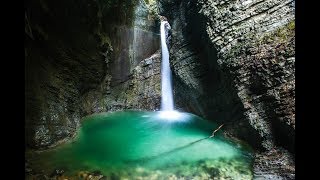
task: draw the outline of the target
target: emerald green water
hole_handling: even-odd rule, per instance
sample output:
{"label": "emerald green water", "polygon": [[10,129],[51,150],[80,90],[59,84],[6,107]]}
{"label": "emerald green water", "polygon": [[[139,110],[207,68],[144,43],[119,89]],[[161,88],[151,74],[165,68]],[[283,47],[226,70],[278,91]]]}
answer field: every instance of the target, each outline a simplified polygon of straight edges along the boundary
{"label": "emerald green water", "polygon": [[176,119],[172,120],[160,116],[159,112],[122,111],[124,112],[104,113],[92,115],[84,118],[79,133],[73,142],[62,145],[52,150],[43,152],[33,157],[33,167],[37,168],[49,173],[56,168],[61,168],[65,169],[67,175],[75,175],[80,171],[90,171],[99,170],[103,175],[116,174],[120,178],[132,178],[140,176],[148,176],[157,172],[159,177],[164,177],[169,175],[182,176],[217,176],[236,177],[239,179],[252,179],[251,155],[249,150],[241,145],[227,140],[222,137],[219,130],[214,137],[198,141],[209,136],[218,126],[195,115],[188,113],[182,113]]}

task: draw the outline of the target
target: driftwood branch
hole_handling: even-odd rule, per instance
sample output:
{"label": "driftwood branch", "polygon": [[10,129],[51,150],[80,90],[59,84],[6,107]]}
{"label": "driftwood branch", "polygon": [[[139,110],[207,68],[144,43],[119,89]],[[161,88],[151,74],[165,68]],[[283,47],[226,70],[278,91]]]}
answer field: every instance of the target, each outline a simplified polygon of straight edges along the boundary
{"label": "driftwood branch", "polygon": [[221,129],[224,124],[220,125],[217,129],[213,131],[212,136],[211,134],[210,138],[214,137],[215,133],[220,129]]}

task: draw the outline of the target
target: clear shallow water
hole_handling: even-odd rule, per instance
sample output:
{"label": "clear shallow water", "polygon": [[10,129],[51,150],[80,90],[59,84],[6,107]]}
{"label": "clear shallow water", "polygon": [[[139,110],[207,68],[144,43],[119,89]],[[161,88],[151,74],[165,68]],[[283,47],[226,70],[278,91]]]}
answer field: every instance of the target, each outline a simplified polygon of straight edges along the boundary
{"label": "clear shallow water", "polygon": [[242,179],[247,179],[252,177],[251,168],[251,157],[249,152],[239,144],[228,141],[217,133],[215,137],[198,141],[211,135],[212,131],[218,127],[217,125],[192,114],[188,113],[182,113],[174,119],[167,118],[158,112],[151,112],[123,111],[125,112],[103,113],[89,116],[84,118],[78,136],[73,142],[62,145],[52,150],[41,153],[33,158],[33,163],[34,168],[43,170],[48,173],[52,172],[56,168],[62,168],[66,170],[66,174],[75,175],[80,171],[89,171],[100,170],[104,176],[114,172],[120,177],[148,176],[155,172],[160,173],[159,177],[165,177],[171,173],[177,176],[194,176],[206,174],[210,176],[213,174],[221,176],[223,173],[232,178],[232,176]]}

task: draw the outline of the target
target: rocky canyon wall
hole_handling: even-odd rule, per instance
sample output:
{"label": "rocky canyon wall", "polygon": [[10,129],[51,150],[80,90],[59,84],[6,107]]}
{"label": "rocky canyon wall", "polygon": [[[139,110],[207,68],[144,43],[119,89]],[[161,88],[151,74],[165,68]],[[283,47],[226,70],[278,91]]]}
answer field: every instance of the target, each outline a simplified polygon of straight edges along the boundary
{"label": "rocky canyon wall", "polygon": [[[288,151],[294,154],[295,120],[295,40],[294,1],[278,0],[197,0],[175,1],[171,0],[147,1],[142,0],[128,1],[90,1],[86,0],[58,2],[54,3],[46,0],[29,0],[25,9],[25,58],[26,80],[25,90],[26,96],[26,147],[45,148],[73,135],[79,126],[81,117],[93,113],[126,109],[157,110],[160,106],[160,56],[159,25],[158,14],[166,16],[172,27],[170,45],[170,61],[173,74],[174,100],[177,109],[190,112],[225,125],[224,129],[227,134],[244,140],[261,152],[255,167],[263,167],[259,163],[269,157],[275,157],[269,162],[276,162],[278,149],[285,149],[279,154],[284,154]],[[281,170],[285,169],[286,165],[281,165]],[[287,175],[293,172],[289,169]]]}
{"label": "rocky canyon wall", "polygon": [[163,1],[163,8],[171,8],[171,11],[162,11],[166,16],[170,17],[172,26],[171,65],[174,71],[176,100],[178,105],[182,108],[231,126],[230,131],[240,137],[246,134],[257,133],[259,138],[251,141],[260,141],[261,147],[271,149],[275,144],[283,146],[293,152],[294,136],[294,56],[295,38],[294,31],[295,27],[294,18],[294,1],[200,1],[193,0],[177,2]]}
{"label": "rocky canyon wall", "polygon": [[[232,136],[243,139],[250,143],[255,149],[260,150],[262,154],[257,153],[257,157],[254,165],[256,176],[266,178],[294,178],[294,158],[288,151],[294,154],[295,124],[295,110],[294,106],[295,98],[295,40],[294,1],[254,0],[233,1],[219,0],[191,0],[187,1],[161,1],[161,12],[171,20],[172,32],[171,55],[172,59],[171,64],[174,74],[175,100],[179,108],[192,112],[225,125],[226,132]],[[273,165],[274,174],[270,173]],[[277,159],[282,158],[281,162]],[[266,160],[268,165],[264,164]]]}
{"label": "rocky canyon wall", "polygon": [[143,1],[90,1],[86,0],[74,1],[61,1],[55,2],[43,0],[30,0],[26,2],[25,13],[25,70],[26,74],[25,95],[26,118],[25,123],[25,140],[27,148],[45,148],[54,145],[58,142],[74,135],[79,125],[82,117],[89,114],[105,111],[110,111],[129,108],[152,110],[157,108],[160,101],[160,78],[159,74],[160,68],[160,55],[157,51],[160,46],[157,21],[154,2],[147,3]]}

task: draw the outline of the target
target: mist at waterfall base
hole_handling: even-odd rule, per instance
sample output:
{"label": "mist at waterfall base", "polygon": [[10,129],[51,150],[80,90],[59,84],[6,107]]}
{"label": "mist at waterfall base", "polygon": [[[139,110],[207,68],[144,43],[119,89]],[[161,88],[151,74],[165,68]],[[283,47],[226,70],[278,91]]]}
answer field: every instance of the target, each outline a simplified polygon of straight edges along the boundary
{"label": "mist at waterfall base", "polygon": [[163,178],[168,177],[173,174],[177,176],[188,176],[199,175],[206,173],[220,172],[221,177],[224,173],[229,177],[240,179],[247,179],[252,177],[251,163],[252,159],[250,152],[245,146],[225,139],[218,132],[214,138],[210,138],[193,144],[197,140],[205,138],[211,135],[213,129],[217,128],[216,124],[189,113],[180,113],[180,120],[172,121],[164,120],[159,112],[127,111],[119,111],[119,112],[95,114],[84,118],[79,133],[72,143],[68,143],[48,151],[43,152],[34,157],[32,161],[34,168],[50,173],[57,168],[65,169],[66,175],[75,175],[80,171],[94,171],[99,170],[105,175],[115,174],[120,177],[130,179],[142,176],[150,176],[155,173],[160,173],[159,177]]}
{"label": "mist at waterfall base", "polygon": [[161,70],[161,107],[160,116],[164,119],[170,120],[172,121],[177,120],[180,118],[181,114],[177,111],[174,110],[173,93],[171,74],[171,72],[169,60],[169,52],[166,40],[167,40],[167,31],[171,28],[169,23],[166,21],[161,21],[160,29],[161,43],[161,53],[162,57]]}
{"label": "mist at waterfall base", "polygon": [[36,155],[26,153],[33,165],[33,168],[37,171],[42,171],[49,174],[56,169],[64,169],[66,175],[75,176],[81,171],[99,171],[104,175],[113,179],[172,179],[174,175],[176,178],[199,179],[225,178],[226,179],[252,179],[252,161],[251,150],[242,144],[230,141],[220,135],[220,131],[212,138],[208,138],[214,130],[218,127],[215,123],[208,121],[190,113],[179,112],[174,110],[173,94],[171,80],[171,72],[169,64],[169,53],[166,41],[167,36],[165,31],[171,27],[167,21],[161,21],[161,45],[162,49],[161,86],[162,86],[161,111],[155,112],[131,111],[122,111],[96,114],[83,118],[81,126],[76,137],[72,142],[61,145],[53,149],[36,154]]}

